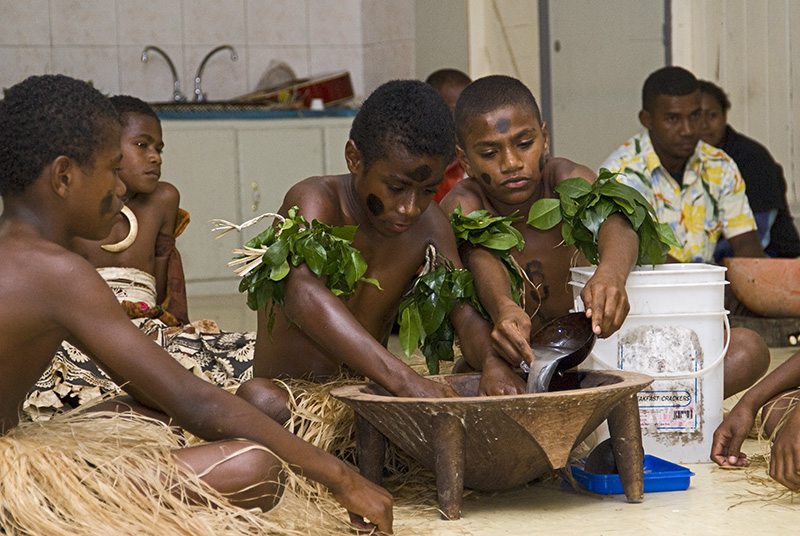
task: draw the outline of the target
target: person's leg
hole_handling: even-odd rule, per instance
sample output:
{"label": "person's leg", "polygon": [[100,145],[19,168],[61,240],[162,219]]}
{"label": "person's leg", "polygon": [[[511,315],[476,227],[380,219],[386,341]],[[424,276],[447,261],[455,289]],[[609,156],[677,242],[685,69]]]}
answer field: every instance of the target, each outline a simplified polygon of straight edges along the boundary
{"label": "person's leg", "polygon": [[269,416],[274,420],[283,425],[290,419],[291,415],[288,405],[288,393],[267,378],[255,377],[241,384],[237,390],[236,395],[242,398]]}
{"label": "person's leg", "polygon": [[733,328],[730,332],[730,344],[724,360],[724,398],[727,398],[751,386],[766,373],[770,363],[770,356],[769,349],[761,336],[755,331],[745,328]]}
{"label": "person's leg", "polygon": [[794,408],[800,399],[800,388],[786,391],[778,395],[763,406],[761,414],[764,432],[767,437],[772,437],[777,427],[786,415],[787,411]]}
{"label": "person's leg", "polygon": [[158,420],[170,425],[172,424],[172,419],[166,414],[158,410],[145,405],[139,402],[130,395],[124,394],[106,400],[88,407],[85,411],[109,411],[119,413],[128,412],[132,411],[150,418]]}
{"label": "person's leg", "polygon": [[265,511],[275,506],[280,498],[282,490],[282,462],[273,454],[257,444],[244,440],[238,440],[204,444],[173,451],[173,456],[185,469],[198,474],[203,481],[223,495],[233,504],[246,509],[258,507]]}

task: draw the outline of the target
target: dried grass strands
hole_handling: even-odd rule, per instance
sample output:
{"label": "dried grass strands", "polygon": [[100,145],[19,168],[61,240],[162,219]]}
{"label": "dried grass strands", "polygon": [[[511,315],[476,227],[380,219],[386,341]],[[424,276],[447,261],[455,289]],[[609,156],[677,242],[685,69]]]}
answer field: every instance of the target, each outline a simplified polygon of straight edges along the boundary
{"label": "dried grass strands", "polygon": [[[360,380],[344,377],[340,377],[322,384],[295,379],[279,381],[289,393],[289,406],[293,416],[285,427],[301,438],[353,465],[357,462],[354,427],[354,413],[350,407],[330,395],[331,390],[342,385],[364,383]],[[395,519],[407,519],[416,517],[425,511],[438,510],[435,477],[433,473],[397,447],[387,441],[384,471],[383,486],[391,492],[395,500]],[[299,494],[310,493],[315,497],[323,498],[329,493],[320,485],[303,480],[297,485],[294,480],[285,482],[286,488],[293,488]]]}
{"label": "dried grass strands", "polygon": [[782,429],[792,412],[797,410],[798,400],[794,399],[789,402],[781,419],[776,426],[771,436],[768,437],[765,431],[765,424],[769,419],[773,406],[763,415],[759,412],[761,418],[757,420],[754,429],[748,437],[754,436],[758,441],[759,450],[758,454],[748,456],[748,465],[744,469],[745,476],[750,487],[745,494],[739,494],[735,497],[741,499],[729,508],[752,502],[768,502],[775,504],[796,505],[800,494],[789,489],[770,477],[768,473],[770,463],[771,449],[777,433]]}
{"label": "dried grass strands", "polygon": [[[343,509],[314,502],[287,489],[278,506],[264,515],[259,509],[245,510],[232,506],[223,496],[211,489],[196,477],[178,468],[169,452],[182,446],[180,437],[166,425],[137,415],[100,412],[68,412],[45,423],[25,422],[0,439],[0,527],[5,533],[50,536],[96,535],[231,536],[262,534],[287,535],[312,534],[349,534],[348,525],[344,522]],[[190,503],[189,496],[200,499]]]}

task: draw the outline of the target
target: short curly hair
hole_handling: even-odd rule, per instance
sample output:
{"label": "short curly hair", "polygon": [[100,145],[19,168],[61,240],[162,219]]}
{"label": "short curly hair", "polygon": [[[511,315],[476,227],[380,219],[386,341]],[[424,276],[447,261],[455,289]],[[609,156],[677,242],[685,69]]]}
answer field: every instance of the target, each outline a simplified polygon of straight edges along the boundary
{"label": "short curly hair", "polygon": [[454,158],[455,136],[452,114],[442,96],[428,84],[417,80],[394,80],[382,84],[369,96],[354,119],[350,132],[350,136],[361,154],[366,172],[375,161],[387,158],[392,147],[400,145],[410,154],[416,156],[440,156],[446,158],[448,162]]}
{"label": "short curly hair", "polygon": [[464,145],[464,130],[470,120],[477,116],[485,114],[505,106],[517,106],[528,109],[541,125],[541,114],[537,101],[528,87],[518,79],[503,75],[490,75],[478,79],[469,84],[461,94],[455,108],[455,119],[459,144]]}
{"label": "short curly hair", "polygon": [[149,104],[142,100],[136,97],[128,95],[116,95],[109,98],[109,99],[119,115],[122,126],[127,127],[129,120],[129,115],[134,114],[142,115],[154,118],[160,123],[158,116]]}
{"label": "short curly hair", "polygon": [[82,166],[93,166],[95,150],[106,141],[111,125],[119,126],[118,115],[108,98],[85,82],[62,75],[45,75],[30,77],[6,90],[4,99],[0,104],[0,195],[22,193],[36,180],[47,165],[61,155],[68,156]]}
{"label": "short curly hair", "polygon": [[674,97],[678,97],[688,95],[700,90],[700,84],[696,77],[689,71],[683,68],[675,66],[667,66],[655,71],[648,76],[643,86],[642,93],[642,108],[646,111],[653,113],[657,97],[663,95]]}
{"label": "short curly hair", "polygon": [[446,85],[451,84],[466,87],[471,81],[470,77],[465,73],[456,69],[441,69],[432,73],[426,78],[425,82],[430,85],[440,93]]}

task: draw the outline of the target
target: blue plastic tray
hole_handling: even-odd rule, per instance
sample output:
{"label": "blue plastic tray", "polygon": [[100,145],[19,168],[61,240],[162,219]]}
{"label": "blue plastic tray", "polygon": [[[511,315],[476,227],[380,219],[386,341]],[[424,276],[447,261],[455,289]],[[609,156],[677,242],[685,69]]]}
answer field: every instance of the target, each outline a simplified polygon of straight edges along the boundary
{"label": "blue plastic tray", "polygon": [[[688,469],[679,465],[651,455],[644,455],[644,493],[655,492],[686,490],[690,484],[690,478],[695,474]],[[624,492],[619,475],[615,474],[608,475],[588,473],[578,466],[573,465],[571,469],[574,479],[584,488],[595,493],[604,495],[623,494]]]}

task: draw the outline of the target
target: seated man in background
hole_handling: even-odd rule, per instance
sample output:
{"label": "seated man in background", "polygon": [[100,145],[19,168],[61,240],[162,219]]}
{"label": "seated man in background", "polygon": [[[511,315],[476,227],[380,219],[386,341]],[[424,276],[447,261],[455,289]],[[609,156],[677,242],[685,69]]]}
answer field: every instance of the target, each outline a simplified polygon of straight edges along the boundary
{"label": "seated man in background", "polygon": [[[761,243],[767,255],[771,257],[791,258],[800,256],[800,239],[787,203],[786,194],[787,187],[782,168],[774,159],[764,146],[734,130],[727,122],[727,113],[732,105],[723,89],[708,81],[701,80],[702,110],[701,139],[708,144],[721,149],[734,160],[745,182],[747,197],[755,218]],[[724,257],[732,255],[732,250],[727,241],[721,239],[717,246],[715,257],[718,262]]]}
{"label": "seated man in background", "polygon": [[[700,83],[692,73],[682,68],[672,66],[662,68],[650,74],[644,84],[639,119],[647,131],[631,138],[607,158],[601,167],[622,172],[618,180],[635,188],[651,203],[660,222],[669,224],[682,247],[672,247],[669,253],[671,262],[714,262],[714,252],[721,235],[728,239],[735,255],[745,257],[764,257],[764,252],[760,244],[754,218],[745,193],[745,184],[735,164],[727,154],[699,140],[702,118]],[[752,385],[767,371],[770,359],[768,348],[757,332],[743,328],[734,328],[725,361],[724,397],[728,397]]]}

